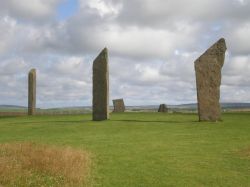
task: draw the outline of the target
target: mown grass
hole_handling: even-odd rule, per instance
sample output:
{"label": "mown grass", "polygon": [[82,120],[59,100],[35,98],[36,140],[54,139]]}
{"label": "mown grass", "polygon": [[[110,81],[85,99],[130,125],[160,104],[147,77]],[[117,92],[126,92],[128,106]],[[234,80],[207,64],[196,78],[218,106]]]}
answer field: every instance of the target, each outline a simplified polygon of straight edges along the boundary
{"label": "mown grass", "polygon": [[76,149],[86,150],[91,153],[92,166],[91,171],[91,179],[88,185],[110,187],[135,187],[196,186],[250,186],[250,161],[249,157],[250,137],[250,113],[223,114],[223,122],[215,123],[204,122],[198,123],[196,114],[172,114],[150,113],[125,113],[123,114],[111,114],[111,120],[100,122],[91,122],[91,115],[61,116],[8,117],[0,118],[0,142],[27,142],[31,141],[41,144],[49,144],[59,146],[70,146]]}

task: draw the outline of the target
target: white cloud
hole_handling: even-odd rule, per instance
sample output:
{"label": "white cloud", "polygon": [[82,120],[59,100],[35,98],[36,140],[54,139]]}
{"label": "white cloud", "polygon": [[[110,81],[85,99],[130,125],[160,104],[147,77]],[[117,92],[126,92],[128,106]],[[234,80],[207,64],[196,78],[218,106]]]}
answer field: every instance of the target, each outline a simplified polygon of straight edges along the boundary
{"label": "white cloud", "polygon": [[99,0],[90,0],[87,2],[88,6],[92,9],[95,9],[100,16],[103,17],[107,15],[112,15],[114,16],[118,14],[121,8],[121,4],[113,4],[113,3],[109,1]]}
{"label": "white cloud", "polygon": [[110,79],[111,99],[123,97],[129,105],[147,104],[196,102],[196,95],[194,66],[193,62],[209,47],[222,36],[226,38],[228,51],[223,72],[221,101],[237,101],[248,102],[249,98],[250,49],[249,33],[250,33],[249,13],[250,5],[249,0],[209,0],[202,1],[196,0],[181,0],[171,1],[149,0],[135,0],[131,1],[117,0],[79,0],[79,10],[70,18],[63,21],[56,21],[55,17],[59,0],[36,0],[32,1],[2,0],[0,4],[0,78],[1,99],[0,103],[27,105],[27,72],[33,67],[37,69],[38,89],[38,106],[79,105],[91,105],[92,85],[92,61],[102,48],[108,47],[110,54]]}
{"label": "white cloud", "polygon": [[174,32],[167,29],[163,30],[154,29],[150,28],[126,27],[125,28],[121,27],[113,26],[109,28],[105,31],[101,33],[105,40],[103,43],[105,44],[114,52],[121,55],[125,55],[137,57],[149,58],[165,58],[174,53],[174,50],[177,48],[184,49],[191,45],[192,46],[194,44],[195,38],[191,38],[190,36],[195,36],[199,28],[194,25],[192,27],[187,24],[183,23],[183,27],[178,29]]}

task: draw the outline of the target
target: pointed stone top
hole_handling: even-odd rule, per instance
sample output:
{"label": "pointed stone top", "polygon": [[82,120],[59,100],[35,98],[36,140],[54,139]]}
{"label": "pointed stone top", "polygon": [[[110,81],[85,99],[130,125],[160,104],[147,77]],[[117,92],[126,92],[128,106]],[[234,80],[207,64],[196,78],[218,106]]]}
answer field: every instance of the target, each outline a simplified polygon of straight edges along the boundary
{"label": "pointed stone top", "polygon": [[108,53],[108,49],[106,47],[101,51],[100,55],[104,55],[107,59]]}
{"label": "pointed stone top", "polygon": [[214,45],[210,47],[210,48],[216,45],[217,45],[218,48],[224,48],[224,51],[226,51],[227,47],[226,46],[226,42],[224,38],[220,38]]}
{"label": "pointed stone top", "polygon": [[105,47],[96,58],[94,61],[94,63],[98,63],[104,61],[102,60],[107,61],[108,61],[108,49]]}
{"label": "pointed stone top", "polygon": [[108,50],[106,46],[100,53],[99,56],[104,55],[106,55],[108,52]]}
{"label": "pointed stone top", "polygon": [[33,68],[28,72],[31,73],[36,73],[36,69],[34,68]]}
{"label": "pointed stone top", "polygon": [[108,48],[106,46],[103,50],[103,51],[108,52]]}
{"label": "pointed stone top", "polygon": [[226,43],[224,38],[221,38],[216,42],[201,55],[195,62],[195,64],[200,62],[199,58],[200,59],[204,57],[205,59],[205,57],[207,58],[209,56],[217,56],[217,57],[225,54],[226,49],[227,51]]}
{"label": "pointed stone top", "polygon": [[225,43],[225,39],[224,38],[220,38],[217,42],[217,43],[221,43],[221,42]]}
{"label": "pointed stone top", "polygon": [[205,53],[212,53],[216,50],[217,50],[222,53],[225,53],[226,49],[227,49],[225,39],[223,38],[221,38],[211,46]]}

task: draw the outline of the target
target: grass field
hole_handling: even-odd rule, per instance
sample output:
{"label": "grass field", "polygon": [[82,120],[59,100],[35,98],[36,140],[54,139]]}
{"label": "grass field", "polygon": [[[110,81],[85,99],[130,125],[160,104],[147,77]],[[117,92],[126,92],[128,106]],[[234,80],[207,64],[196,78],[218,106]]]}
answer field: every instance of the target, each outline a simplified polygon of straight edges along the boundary
{"label": "grass field", "polygon": [[111,120],[100,122],[91,122],[91,115],[78,115],[66,116],[0,117],[0,143],[23,142],[34,142],[40,144],[44,144],[55,145],[59,147],[69,146],[79,150],[89,151],[91,158],[91,179],[87,186],[118,187],[155,187],[178,186],[202,187],[203,186],[230,186],[234,187],[239,186],[246,187],[250,186],[250,113],[245,113],[223,114],[223,122],[215,123],[204,122],[198,123],[196,114],[172,114],[150,113],[125,113],[121,114],[111,114]]}

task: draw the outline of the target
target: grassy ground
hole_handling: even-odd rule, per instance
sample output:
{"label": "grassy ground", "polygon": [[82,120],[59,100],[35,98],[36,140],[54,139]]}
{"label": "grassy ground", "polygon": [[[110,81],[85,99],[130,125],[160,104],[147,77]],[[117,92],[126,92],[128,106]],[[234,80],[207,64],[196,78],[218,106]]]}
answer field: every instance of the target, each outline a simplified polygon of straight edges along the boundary
{"label": "grassy ground", "polygon": [[113,187],[149,187],[182,186],[198,187],[205,186],[250,186],[250,113],[223,114],[223,122],[215,123],[197,122],[197,116],[193,114],[172,114],[150,113],[126,113],[111,115],[111,120],[103,122],[91,122],[91,115],[64,116],[0,117],[0,143],[11,142],[30,141],[45,144],[51,144],[61,146],[71,146],[77,149],[81,149],[86,150],[91,153],[94,165],[92,168],[92,179],[94,186]]}
{"label": "grassy ground", "polygon": [[51,146],[32,143],[7,143],[5,144],[0,144],[0,184],[4,186],[26,187],[33,186],[40,187],[45,186],[62,187],[72,187],[70,186],[84,187],[88,180],[90,164],[89,154],[81,150],[77,150],[69,147],[65,148],[61,148],[57,146]]}

